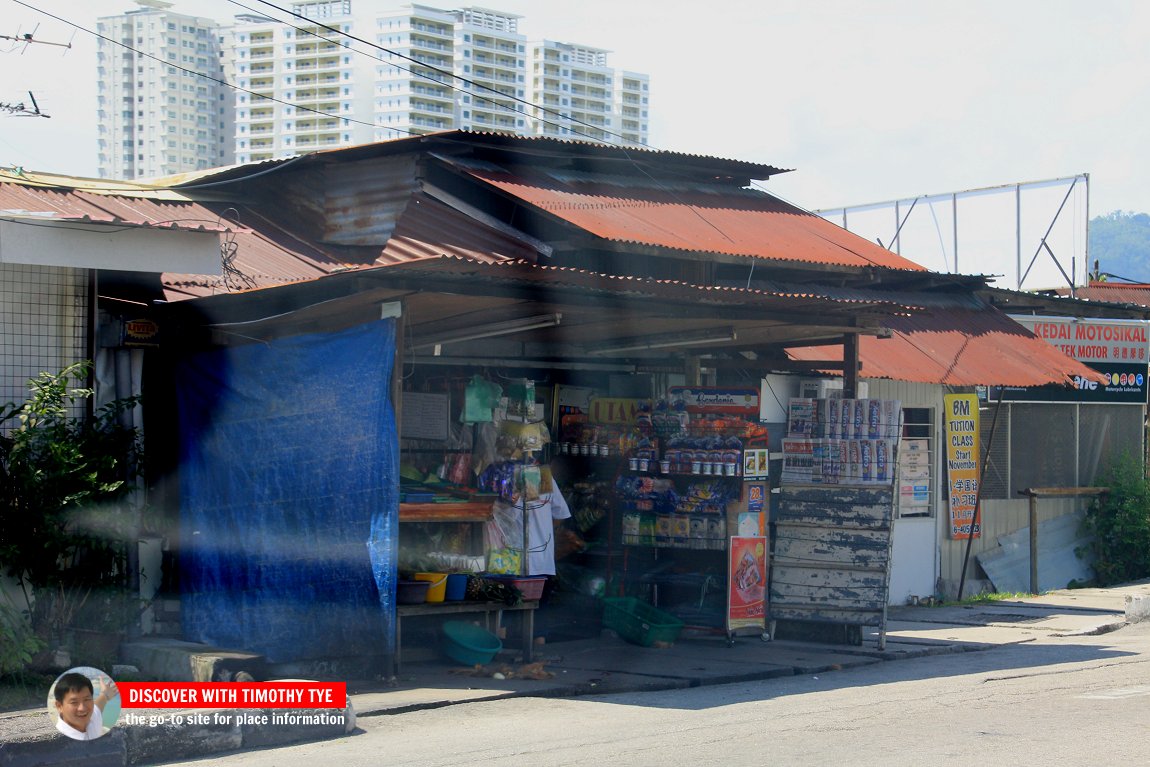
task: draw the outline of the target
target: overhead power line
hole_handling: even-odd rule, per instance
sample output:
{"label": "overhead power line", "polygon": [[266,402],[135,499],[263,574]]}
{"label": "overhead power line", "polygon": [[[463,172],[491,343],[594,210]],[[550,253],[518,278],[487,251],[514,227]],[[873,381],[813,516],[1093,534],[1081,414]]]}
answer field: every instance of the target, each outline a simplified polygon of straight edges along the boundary
{"label": "overhead power line", "polygon": [[[443,77],[452,79],[548,114],[582,127],[627,141],[625,136],[600,126],[582,121],[562,112],[501,91],[493,87],[372,42],[266,0],[255,1],[295,18],[302,20],[333,33],[430,70]],[[416,76],[425,78],[461,93],[467,93],[464,89],[417,70],[406,68],[372,56],[372,58]],[[495,105],[500,108],[530,117],[531,113],[495,101]],[[613,146],[620,146],[610,141],[586,134],[574,134]],[[236,0],[228,0],[233,4],[250,11],[258,12]],[[545,120],[540,120],[546,124],[559,128],[564,126]],[[333,42],[314,33],[308,32],[320,39]],[[352,48],[354,52],[370,55]]]}
{"label": "overhead power line", "polygon": [[296,104],[241,87],[210,75],[187,68],[137,49],[120,41],[102,35],[98,32],[19,0],[11,0],[17,4],[71,26],[97,38],[124,48],[134,53],[190,75],[202,78],[247,94],[257,99],[269,101],[318,115],[376,128],[375,124]]}

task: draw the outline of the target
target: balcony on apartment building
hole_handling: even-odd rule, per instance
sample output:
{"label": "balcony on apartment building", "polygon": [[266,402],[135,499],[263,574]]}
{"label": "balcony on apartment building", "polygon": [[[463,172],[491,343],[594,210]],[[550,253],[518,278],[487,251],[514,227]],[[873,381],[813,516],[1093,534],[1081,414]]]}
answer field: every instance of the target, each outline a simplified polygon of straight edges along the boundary
{"label": "balcony on apartment building", "polygon": [[340,64],[340,58],[337,56],[326,56],[328,57],[310,58],[296,58],[294,66],[297,71],[328,70],[338,68]]}
{"label": "balcony on apartment building", "polygon": [[440,25],[423,23],[424,22],[415,22],[411,24],[411,29],[426,34],[441,37],[448,39],[452,39],[454,34],[452,28]]}
{"label": "balcony on apartment building", "polygon": [[416,100],[412,100],[410,104],[410,110],[413,114],[416,113],[436,115],[450,114],[454,114],[454,107],[450,105],[446,107],[438,104]]}
{"label": "balcony on apartment building", "polygon": [[[431,51],[451,51],[454,46],[428,38],[412,36],[410,40],[410,48],[415,49]],[[391,45],[387,47],[394,49]]]}
{"label": "balcony on apartment building", "polygon": [[454,103],[454,97],[451,91],[445,88],[431,87],[420,85],[412,85],[410,88],[410,93],[417,94],[429,98],[437,99],[451,103]]}

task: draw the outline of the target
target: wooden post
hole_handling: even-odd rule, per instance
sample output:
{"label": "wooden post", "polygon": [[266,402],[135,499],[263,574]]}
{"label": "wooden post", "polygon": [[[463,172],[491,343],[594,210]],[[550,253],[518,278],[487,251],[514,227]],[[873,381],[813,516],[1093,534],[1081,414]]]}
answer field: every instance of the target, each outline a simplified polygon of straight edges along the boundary
{"label": "wooden post", "polygon": [[1109,488],[1101,487],[1073,487],[1067,488],[1053,487],[1033,488],[1018,491],[1019,494],[1027,496],[1029,501],[1029,533],[1030,555],[1030,592],[1036,595],[1040,593],[1038,574],[1038,498],[1043,497],[1058,497],[1099,496],[1109,492]]}
{"label": "wooden post", "polygon": [[843,397],[849,399],[857,397],[859,365],[859,338],[857,334],[848,334],[843,337],[843,382],[844,386]]}

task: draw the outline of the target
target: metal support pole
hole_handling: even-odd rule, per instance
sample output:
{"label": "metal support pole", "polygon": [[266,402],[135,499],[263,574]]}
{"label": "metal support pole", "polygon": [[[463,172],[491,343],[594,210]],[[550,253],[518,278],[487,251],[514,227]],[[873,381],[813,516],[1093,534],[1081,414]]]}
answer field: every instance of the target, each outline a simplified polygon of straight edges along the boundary
{"label": "metal support pole", "polygon": [[1016,209],[1016,273],[1017,281],[1016,290],[1021,290],[1023,278],[1021,264],[1022,257],[1021,242],[1021,185],[1015,185]]}
{"label": "metal support pole", "polygon": [[1038,495],[1032,491],[1029,495],[1029,523],[1030,527],[1029,534],[1030,556],[1030,593],[1035,595],[1039,594],[1038,564]]}

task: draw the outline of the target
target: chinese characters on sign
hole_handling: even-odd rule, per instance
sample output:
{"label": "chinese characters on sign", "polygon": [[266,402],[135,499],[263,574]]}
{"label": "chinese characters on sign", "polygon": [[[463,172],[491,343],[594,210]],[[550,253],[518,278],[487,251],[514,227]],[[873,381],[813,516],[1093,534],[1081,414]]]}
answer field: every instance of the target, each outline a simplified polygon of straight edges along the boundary
{"label": "chinese characters on sign", "polygon": [[950,533],[952,539],[965,539],[971,536],[972,526],[974,537],[979,537],[979,525],[975,524],[975,515],[978,501],[979,465],[979,417],[977,394],[944,395],[946,431],[947,482],[950,513]]}

